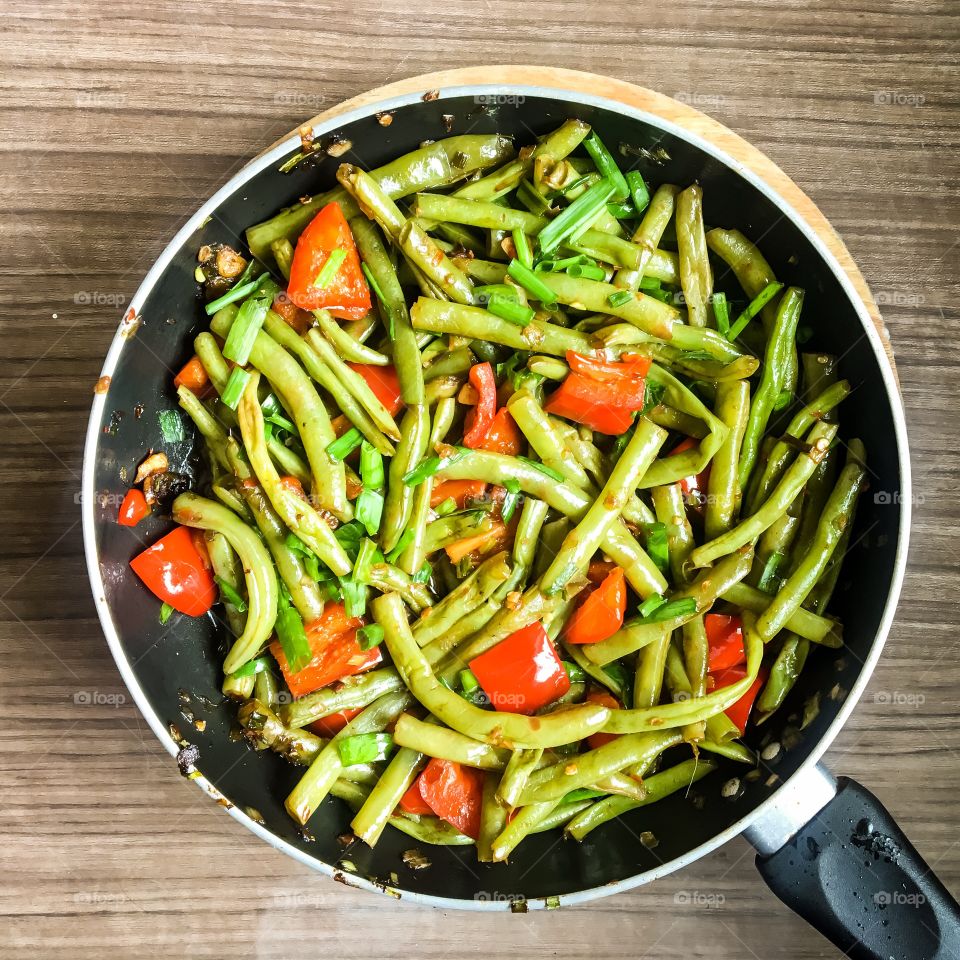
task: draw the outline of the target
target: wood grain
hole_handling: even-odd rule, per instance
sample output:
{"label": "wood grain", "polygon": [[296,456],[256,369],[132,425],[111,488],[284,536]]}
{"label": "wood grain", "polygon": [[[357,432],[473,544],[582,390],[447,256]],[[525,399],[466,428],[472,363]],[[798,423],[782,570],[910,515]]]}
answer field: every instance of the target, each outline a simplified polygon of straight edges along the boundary
{"label": "wood grain", "polygon": [[83,569],[77,503],[82,435],[92,387],[123,305],[176,228],[238,165],[306,118],[372,87],[431,70],[492,63],[559,65],[614,76],[678,98],[726,124],[789,173],[836,227],[876,295],[896,353],[911,437],[917,497],[912,555],[897,622],[867,694],[828,756],[834,770],[860,778],[898,815],[916,845],[956,894],[960,889],[958,826],[960,680],[957,589],[960,457],[957,245],[958,179],[957,7],[953,3],[831,0],[788,4],[771,0],[573,3],[355,1],[350,4],[89,1],[0,2],[0,168],[2,260],[0,514],[4,536],[0,553],[0,834],[0,958],[203,957],[453,957],[483,952],[490,957],[815,958],[835,953],[765,892],[741,840],[655,885],[579,909],[524,916],[477,916],[417,909],[355,892],[313,874],[260,843],[182,781],[126,696],[96,623]]}

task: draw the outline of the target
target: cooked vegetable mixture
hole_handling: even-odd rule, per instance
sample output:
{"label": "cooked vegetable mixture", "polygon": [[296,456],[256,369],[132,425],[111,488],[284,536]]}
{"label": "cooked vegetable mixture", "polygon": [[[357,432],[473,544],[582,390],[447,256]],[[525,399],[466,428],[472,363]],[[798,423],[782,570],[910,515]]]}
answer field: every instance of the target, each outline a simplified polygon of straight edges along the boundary
{"label": "cooked vegetable mixture", "polygon": [[148,458],[121,509],[119,523],[133,526],[154,507],[171,506],[177,526],[130,564],[164,608],[197,617],[219,603],[230,634],[222,690],[240,703],[239,720],[250,742],[304,768],[285,804],[292,819],[304,825],[330,794],[351,805],[353,833],[373,846],[388,825],[428,844],[475,844],[480,861],[503,861],[526,835],[562,826],[577,841],[612,818],[682,790],[719,766],[713,755],[752,765],[755,755],[740,737],[780,709],[815,646],[841,646],[841,624],[826,615],[865,478],[863,444],[837,441],[837,408],[850,391],[831,356],[798,352],[804,291],[782,285],[755,244],[735,229],[705,228],[701,187],[651,184],[621,163],[587,124],[572,119],[519,153],[503,136],[467,135],[433,142],[370,172],[344,162],[335,187],[247,230],[248,255],[225,245],[200,249],[197,271],[210,321],[175,383],[180,404],[204,441],[211,475],[202,493],[187,489],[162,455]]}

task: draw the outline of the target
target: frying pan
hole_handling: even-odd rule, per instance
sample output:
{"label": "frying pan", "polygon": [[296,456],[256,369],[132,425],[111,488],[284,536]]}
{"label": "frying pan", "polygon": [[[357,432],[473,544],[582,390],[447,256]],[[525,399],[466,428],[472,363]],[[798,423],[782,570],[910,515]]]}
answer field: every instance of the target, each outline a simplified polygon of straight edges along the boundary
{"label": "frying pan", "polygon": [[[818,763],[869,680],[892,619],[903,576],[910,521],[910,473],[902,405],[872,299],[841,243],[809,200],[765,157],[687,106],[621,83],[570,71],[488,68],[424,76],[363,97],[313,121],[315,136],[350,140],[350,152],[281,174],[277,167],[300,148],[297,135],[280,142],[249,163],[191,217],[148,272],[109,350],[89,422],[83,476],[83,521],[88,570],[102,626],[121,673],[153,731],[173,756],[190,741],[193,780],[255,834],[297,860],[362,889],[384,891],[416,903],[476,909],[522,909],[580,903],[645,883],[682,867],[742,832],[757,846],[757,866],[775,893],[853,958],[941,958],[960,943],[960,909],[874,796],[852,780],[836,780]],[[343,160],[373,168],[429,139],[465,132],[505,132],[522,145],[571,117],[584,118],[611,145],[626,145],[628,160],[652,180],[703,185],[707,223],[738,228],[757,241],[780,279],[806,289],[805,320],[814,330],[808,347],[840,356],[841,374],[856,386],[843,411],[844,428],[865,440],[872,491],[863,498],[833,610],[845,623],[845,649],[816,651],[778,717],[746,739],[768,757],[754,777],[732,764],[683,793],[605,824],[579,845],[552,832],[529,837],[507,864],[477,864],[471,848],[429,848],[430,868],[413,871],[403,861],[411,838],[388,830],[374,850],[354,842],[346,852],[338,838],[347,831],[351,813],[339,800],[327,799],[302,834],[286,814],[282,802],[300,774],[272,752],[256,753],[231,736],[235,708],[220,698],[221,658],[217,625],[210,619],[174,618],[160,625],[156,601],[129,572],[128,559],[166,530],[167,520],[155,517],[130,530],[116,524],[116,510],[135,466],[150,447],[163,447],[179,469],[200,472],[190,434],[177,444],[163,443],[157,413],[177,407],[170,380],[190,353],[193,335],[205,327],[193,277],[197,249],[204,243],[242,244],[243,230],[306,194],[329,188]],[[206,722],[202,731],[187,721],[185,709]],[[393,115],[387,127],[376,116],[386,111]]]}

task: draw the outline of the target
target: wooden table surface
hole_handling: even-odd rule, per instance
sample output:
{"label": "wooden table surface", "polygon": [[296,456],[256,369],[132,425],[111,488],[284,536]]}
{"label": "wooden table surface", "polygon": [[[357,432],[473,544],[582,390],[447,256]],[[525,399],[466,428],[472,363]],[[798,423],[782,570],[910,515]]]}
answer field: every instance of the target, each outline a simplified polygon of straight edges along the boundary
{"label": "wooden table surface", "polygon": [[891,638],[866,695],[827,757],[835,770],[859,778],[881,797],[955,894],[960,892],[960,728],[960,606],[957,602],[960,348],[958,344],[958,6],[952,2],[727,0],[544,2],[373,0],[223,4],[122,0],[3,2],[0,38],[1,342],[0,551],[0,958],[205,957],[505,957],[812,958],[836,954],[769,894],[752,868],[752,851],[740,840],[657,884],[582,908],[526,915],[473,915],[415,908],[354,891],[309,871],[256,840],[179,777],[130,700],[105,645],[88,592],[78,509],[81,446],[92,389],[124,303],[176,229],[244,160],[306,117],[367,88],[432,69],[487,62],[562,65],[632,80],[697,105],[766,151],[815,199],[843,236],[880,302],[897,356],[911,441],[917,499],[909,571]]}

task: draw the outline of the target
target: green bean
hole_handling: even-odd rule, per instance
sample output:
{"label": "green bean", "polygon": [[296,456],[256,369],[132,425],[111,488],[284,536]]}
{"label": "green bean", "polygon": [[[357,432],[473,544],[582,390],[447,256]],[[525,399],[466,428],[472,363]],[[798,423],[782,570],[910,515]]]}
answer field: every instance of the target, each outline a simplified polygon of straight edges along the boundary
{"label": "green bean", "polygon": [[714,560],[756,539],[788,509],[827,452],[837,430],[836,425],[817,423],[807,437],[809,452],[799,453],[770,495],[755,513],[731,529],[697,548],[692,552],[690,560],[694,567],[707,566]]}
{"label": "green bean", "polygon": [[294,252],[294,248],[289,239],[281,238],[270,242],[270,250],[278,269],[285,280],[289,280]]}
{"label": "green bean", "polygon": [[[213,571],[215,576],[226,583],[240,595],[245,588],[243,570],[236,553],[224,535],[213,531],[208,531],[205,535],[205,542]],[[240,636],[243,631],[246,615],[225,597],[221,597],[230,631],[235,636]],[[237,685],[234,689],[238,690],[245,685]],[[251,688],[254,677],[250,676]]]}
{"label": "green bean", "polygon": [[646,765],[666,750],[680,742],[681,738],[674,730],[624,736],[571,758],[565,758],[530,775],[527,785],[520,798],[521,805],[543,802],[554,799],[559,800],[569,792],[592,784],[612,774],[640,765]]}
{"label": "green bean", "polygon": [[[230,367],[223,357],[216,339],[211,333],[205,331],[197,335],[194,341],[194,349],[216,390],[218,394],[222,394],[230,377]],[[236,309],[231,306],[230,313],[235,314]],[[234,411],[230,411],[231,416]]]}
{"label": "green bean", "polygon": [[215,502],[188,492],[177,497],[173,504],[173,517],[176,522],[195,528],[214,531],[223,535],[240,558],[245,577],[248,612],[243,632],[233,644],[224,663],[224,672],[230,674],[257,655],[272,633],[276,617],[278,594],[277,578],[270,555],[255,532],[227,508]]}
{"label": "green bean", "polygon": [[528,750],[517,749],[512,751],[496,791],[496,797],[505,806],[512,809],[520,805],[520,798],[531,775],[538,767],[543,757],[543,749]]}
{"label": "green bean", "polygon": [[803,303],[803,291],[795,287],[789,287],[782,295],[766,349],[760,382],[752,401],[749,415],[742,442],[738,476],[741,490],[746,488],[757,457],[760,441],[767,428],[769,420],[781,391],[787,389],[786,372],[786,363],[789,352],[794,351],[794,338]]}
{"label": "green bean", "polygon": [[453,350],[449,350],[422,370],[425,381],[431,381],[441,376],[466,374],[477,361],[469,348],[464,347]]}
{"label": "green bean", "polygon": [[694,546],[693,533],[687,516],[684,495],[679,482],[652,487],[651,494],[657,520],[666,525],[670,567],[673,578],[678,584],[686,581],[686,561]]}
{"label": "green bean", "polygon": [[866,478],[865,470],[858,462],[850,462],[844,469],[823,510],[810,549],[795,567],[767,608],[757,619],[757,631],[766,643],[784,627],[788,619],[798,610],[825,570],[836,548],[843,530],[852,522],[857,499]]}
{"label": "green bean", "polygon": [[706,692],[707,675],[709,667],[709,644],[704,623],[703,615],[699,615],[682,625],[683,653],[685,670],[690,681],[691,695],[696,696],[703,696]]}
{"label": "green bean", "polygon": [[802,670],[810,650],[810,641],[799,637],[792,633],[786,633],[782,645],[771,667],[769,676],[756,701],[754,713],[757,724],[765,722],[781,705],[794,685]]}
{"label": "green bean", "polygon": [[580,813],[594,804],[592,799],[584,799],[578,801],[562,802],[553,808],[551,812],[541,817],[535,826],[529,831],[530,835],[541,833],[559,827],[564,826]]}
{"label": "green bean", "polygon": [[541,589],[548,594],[557,592],[573,577],[585,570],[629,496],[633,494],[641,477],[653,461],[667,437],[667,433],[646,419],[641,418],[634,433],[616,464],[600,494],[565,540],[560,550],[541,580]]}
{"label": "green bean", "polygon": [[462,833],[451,824],[437,817],[402,814],[391,817],[390,825],[421,843],[444,846],[462,846],[473,845],[475,841],[470,837]]}
{"label": "green bean", "polygon": [[706,327],[708,320],[708,304],[712,295],[713,279],[704,229],[702,211],[702,189],[695,183],[681,192],[676,199],[676,228],[682,288],[688,311],[688,323],[696,327]]}
{"label": "green bean", "polygon": [[354,676],[349,676],[342,679],[336,689],[329,687],[322,688],[280,707],[280,718],[289,727],[298,728],[344,710],[367,706],[383,695],[403,689],[403,684],[398,674],[391,668],[382,668]]}
{"label": "green bean", "polygon": [[716,415],[727,427],[729,431],[726,439],[713,458],[708,484],[705,514],[705,536],[709,539],[715,538],[730,528],[736,520],[742,496],[738,475],[738,467],[741,441],[746,427],[750,406],[750,392],[748,383],[743,380],[717,384]]}
{"label": "green bean", "polygon": [[[740,285],[750,300],[755,299],[763,290],[777,279],[773,271],[756,246],[747,239],[740,231],[715,228],[706,233],[706,240],[708,247],[730,266]],[[776,304],[772,303],[763,308],[761,315],[765,333],[769,336],[774,325],[776,313]]]}
{"label": "green bean", "polygon": [[185,386],[181,385],[177,388],[178,404],[183,408],[207,442],[212,455],[215,462],[225,469],[230,470],[226,457],[227,433],[218,421],[192,391]]}
{"label": "green bean", "polygon": [[499,711],[490,712],[477,708],[442,685],[437,679],[409,631],[401,599],[395,594],[385,594],[373,601],[374,616],[385,632],[385,643],[398,670],[408,687],[424,707],[454,730],[495,746],[543,748],[560,745],[589,735],[604,725],[611,712],[600,705],[584,704],[535,718]]}
{"label": "green bean", "polygon": [[493,529],[495,522],[491,515],[484,511],[468,511],[438,518],[427,525],[424,541],[424,549],[429,555],[466,537],[486,533]]}
{"label": "green bean", "polygon": [[[705,681],[708,663],[709,646],[704,630],[702,617],[696,617],[684,626],[684,652],[682,660],[676,645],[672,643],[668,646],[664,672],[664,676],[671,698],[675,701],[695,696],[703,696],[706,691]],[[681,735],[684,742],[693,743],[702,741],[706,734],[706,721],[702,720],[681,728]],[[687,639],[688,627],[698,648],[691,659],[687,655]],[[696,691],[689,671],[685,664],[688,659],[694,660],[695,677],[697,685]]]}
{"label": "green bean", "polygon": [[[445,479],[476,479],[501,485],[511,480],[515,480],[528,495],[544,501],[550,506],[575,520],[582,518],[592,504],[589,496],[575,488],[556,483],[544,473],[516,458],[481,450],[473,450],[460,459],[447,465],[439,476]],[[615,520],[602,543],[603,549],[618,565],[622,566],[629,583],[644,598],[656,593],[662,593],[667,587],[665,579],[620,520]]]}
{"label": "green bean", "polygon": [[284,445],[273,433],[266,437],[266,446],[270,457],[284,475],[295,477],[306,490],[310,487],[312,477],[309,465],[296,451]]}
{"label": "green bean", "polygon": [[419,720],[408,714],[404,714],[398,719],[394,733],[394,741],[402,746],[417,750],[428,756],[451,761],[480,769],[498,771],[504,770],[510,757],[509,751],[484,743],[451,729]]}
{"label": "green bean", "polygon": [[374,589],[384,592],[396,591],[415,614],[419,613],[430,606],[433,601],[433,597],[426,586],[413,580],[409,574],[394,565],[387,563],[374,563],[370,568],[368,582]]}
{"label": "green bean", "polygon": [[[324,310],[314,310],[313,314],[322,335],[336,350],[337,354],[343,361],[378,366],[386,366],[391,364],[390,357],[367,346],[354,338]],[[319,340],[316,328],[310,328],[305,337],[315,348]]]}
{"label": "green bean", "polygon": [[309,765],[324,746],[325,740],[308,731],[290,729],[284,726],[275,713],[268,706],[258,699],[252,699],[243,704],[238,711],[237,718],[243,730],[245,739],[260,749],[269,748],[292,763],[299,765]]}
{"label": "green bean", "polygon": [[499,801],[497,797],[497,791],[500,778],[495,772],[487,772],[484,776],[479,836],[477,842],[477,858],[479,862],[487,863],[493,861],[493,843],[506,826],[507,810]]}
{"label": "green bean", "polygon": [[553,428],[550,419],[534,395],[525,389],[514,393],[508,401],[507,405],[510,412],[526,439],[545,465],[559,472],[570,482],[586,490],[590,489],[592,485],[583,467],[569,454],[562,438]]}
{"label": "green bean", "polygon": [[[322,508],[329,510],[341,520],[347,521],[352,518],[352,509],[347,499],[343,467],[326,454],[326,448],[335,438],[329,416],[310,379],[293,357],[265,332],[261,331],[257,334],[250,356],[250,362],[265,375],[292,414],[310,463],[312,478],[311,493]],[[221,310],[211,321],[211,328],[218,336],[226,336],[236,318]]]}
{"label": "green bean", "polygon": [[[841,634],[842,629],[839,623],[801,607],[786,621],[786,627],[793,632],[810,641],[834,648],[842,645]],[[770,603],[771,596],[742,582],[730,587],[722,593],[722,597],[733,605],[761,615]]]}
{"label": "green bean", "polygon": [[401,436],[395,455],[390,462],[388,487],[384,505],[380,534],[380,546],[385,553],[389,553],[396,545],[410,518],[412,510],[414,489],[403,483],[403,476],[418,465],[426,450],[429,437],[430,423],[429,411],[425,405],[409,406],[401,423]]}
{"label": "green bean", "polygon": [[258,375],[254,374],[246,387],[238,409],[242,437],[251,467],[275,509],[290,529],[338,576],[344,576],[352,570],[352,564],[324,518],[308,503],[283,483],[267,453],[264,438],[264,422],[257,396]]}
{"label": "green bean", "polygon": [[552,813],[561,801],[554,800],[535,804],[520,808],[492,844],[492,858],[494,862],[503,862],[509,855],[526,836],[534,831],[541,821]]}
{"label": "green bean", "polygon": [[425,647],[448,631],[460,618],[470,613],[493,594],[510,577],[511,567],[505,551],[501,551],[483,562],[475,571],[438,603],[423,614],[412,626],[412,633],[420,647]]}
{"label": "green bean", "polygon": [[566,833],[580,842],[596,827],[629,811],[658,801],[671,794],[687,788],[718,768],[714,761],[703,759],[686,760],[645,780],[647,794],[644,800],[637,801],[622,797],[612,796],[599,801],[575,817],[567,824]]}
{"label": "green bean", "polygon": [[555,325],[536,318],[522,328],[481,308],[420,297],[411,308],[411,321],[415,329],[441,334],[445,333],[502,344],[517,350],[533,350],[563,356],[567,351],[588,352],[592,350],[590,339],[582,333]]}
{"label": "green bean", "polygon": [[254,697],[262,703],[275,710],[279,703],[279,684],[272,670],[267,669],[257,673],[255,677]]}
{"label": "green bean", "polygon": [[[381,732],[412,704],[412,698],[406,689],[385,694],[372,703],[360,714],[354,718],[324,746],[314,759],[303,776],[285,800],[285,807],[292,818],[301,825],[305,825],[345,770],[337,746],[338,742],[348,737],[365,733]],[[398,602],[402,605],[402,601],[397,597]]]}
{"label": "green bean", "polygon": [[375,846],[385,827],[389,823],[399,802],[424,764],[423,753],[402,746],[391,759],[351,822],[351,828],[354,834],[370,846]]}
{"label": "green bean", "polygon": [[384,244],[376,227],[362,216],[350,220],[350,227],[357,245],[359,253],[383,297],[382,307],[393,344],[393,357],[400,386],[401,397],[406,405],[423,403],[423,370],[417,361],[416,336],[410,324],[405,296]]}
{"label": "green bean", "polygon": [[445,632],[423,647],[423,652],[431,667],[438,664],[461,643],[486,627],[493,618],[502,608],[502,601],[498,592],[482,602],[470,612],[463,615]]}
{"label": "green bean", "polygon": [[517,589],[521,589],[533,568],[540,545],[540,536],[549,508],[545,502],[531,498],[525,498],[517,526],[512,549],[513,571],[502,589],[508,592]]}
{"label": "green bean", "polygon": [[[264,331],[299,360],[309,375],[330,393],[340,410],[370,443],[383,455],[391,456],[395,450],[391,441],[357,400],[340,374],[342,364],[336,363],[336,371],[328,365],[311,343],[301,337],[278,315],[269,310],[264,323]],[[392,425],[392,435],[396,437],[396,426],[391,417],[388,422]],[[325,340],[317,334],[319,341],[329,347]]]}
{"label": "green bean", "polygon": [[768,585],[763,578],[782,576],[784,562],[789,556],[799,523],[797,512],[802,495],[790,505],[787,511],[765,531],[759,540],[756,552],[754,567],[746,581],[752,586],[762,588],[766,593]]}
{"label": "green bean", "polygon": [[[654,253],[674,213],[675,203],[679,188],[669,184],[662,184],[655,192],[640,224],[632,239],[646,254],[634,270],[619,270],[614,279],[615,285],[619,288],[636,291],[645,275],[653,275],[653,265]],[[676,275],[672,277],[660,277],[664,282],[677,283],[679,279],[679,264]]]}
{"label": "green bean", "polygon": [[[851,392],[849,381],[843,380],[832,384],[805,406],[792,418],[783,435],[797,439],[807,432],[814,422],[822,419],[831,420],[830,414]],[[750,500],[751,505],[762,501],[782,474],[793,450],[793,446],[784,440],[777,440],[766,460],[762,473],[757,475],[757,482],[752,486]]]}
{"label": "green bean", "polygon": [[448,297],[458,303],[469,305],[474,304],[474,296],[471,282],[446,256],[436,245],[426,232],[414,221],[407,221],[401,229],[397,237],[398,246],[411,261]]}

